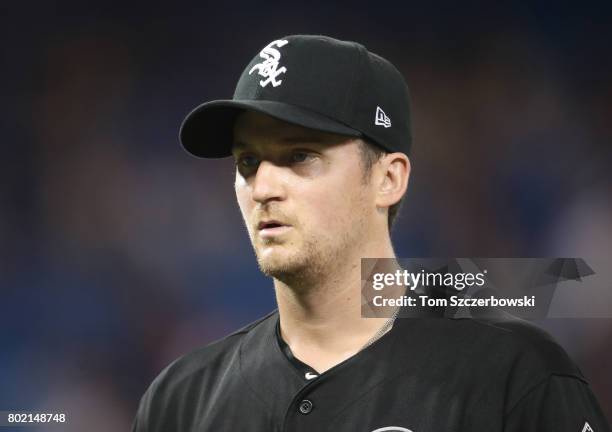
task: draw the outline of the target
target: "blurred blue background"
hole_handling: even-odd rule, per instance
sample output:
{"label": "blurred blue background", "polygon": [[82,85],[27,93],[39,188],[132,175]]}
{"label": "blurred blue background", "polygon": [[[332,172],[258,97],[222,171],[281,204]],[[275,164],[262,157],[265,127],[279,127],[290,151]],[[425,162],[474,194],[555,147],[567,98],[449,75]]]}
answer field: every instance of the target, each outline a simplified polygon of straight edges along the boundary
{"label": "blurred blue background", "polygon": [[[612,101],[612,3],[582,2],[565,7],[557,2],[329,2],[314,0],[307,4],[279,2],[204,2],[181,4],[42,2],[1,7],[2,109],[2,155],[0,159],[0,410],[33,410],[45,408],[68,413],[71,423],[62,430],[128,431],[140,396],[157,373],[172,360],[261,316],[275,307],[272,282],[259,273],[233,193],[233,166],[230,160],[212,161],[189,157],[180,147],[176,136],[183,116],[201,101],[230,97],[242,69],[265,44],[286,34],[317,33],[357,41],[396,64],[406,77],[413,95],[414,154],[408,196],[393,236],[399,256],[486,256],[490,257],[553,256],[611,257],[612,225]],[[612,419],[612,319],[557,319],[540,323],[560,341],[587,376],[608,417]]]}

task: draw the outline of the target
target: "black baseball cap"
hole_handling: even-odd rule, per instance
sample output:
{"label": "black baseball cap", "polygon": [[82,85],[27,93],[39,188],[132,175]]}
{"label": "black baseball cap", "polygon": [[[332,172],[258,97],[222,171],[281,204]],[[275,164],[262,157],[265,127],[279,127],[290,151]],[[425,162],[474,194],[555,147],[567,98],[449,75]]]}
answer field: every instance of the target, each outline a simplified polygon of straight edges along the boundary
{"label": "black baseball cap", "polygon": [[343,41],[320,35],[291,35],[269,42],[250,62],[241,74],[232,99],[210,101],[198,106],[185,117],[180,129],[180,140],[184,148],[193,155],[205,158],[219,158],[231,156],[234,120],[244,110],[257,111],[287,122],[317,130],[368,139],[388,151],[409,153],[411,145],[410,113],[408,88],[402,74],[388,61],[355,42]]}

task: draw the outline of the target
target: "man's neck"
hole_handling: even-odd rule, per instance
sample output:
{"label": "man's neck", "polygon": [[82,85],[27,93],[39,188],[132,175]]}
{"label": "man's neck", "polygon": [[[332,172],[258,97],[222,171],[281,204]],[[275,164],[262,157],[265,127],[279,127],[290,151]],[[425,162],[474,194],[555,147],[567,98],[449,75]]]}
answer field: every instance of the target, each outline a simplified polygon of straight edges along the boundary
{"label": "man's neck", "polygon": [[318,277],[316,282],[305,283],[298,287],[290,286],[275,278],[274,282],[280,317],[281,335],[292,350],[293,355],[321,373],[357,353],[387,322],[388,318],[361,318],[361,256],[376,258],[395,258],[390,242],[386,247],[371,250],[365,255],[347,257],[333,267],[322,277]]}

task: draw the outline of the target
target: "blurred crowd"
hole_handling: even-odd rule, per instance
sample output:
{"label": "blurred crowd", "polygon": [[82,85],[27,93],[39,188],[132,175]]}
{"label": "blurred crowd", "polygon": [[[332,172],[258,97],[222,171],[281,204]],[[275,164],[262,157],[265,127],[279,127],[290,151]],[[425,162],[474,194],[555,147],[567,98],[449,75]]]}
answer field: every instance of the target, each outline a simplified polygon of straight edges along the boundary
{"label": "blurred crowd", "polygon": [[[609,172],[612,161],[612,62],[609,50],[611,7],[584,6],[576,12],[543,2],[532,6],[424,6],[382,11],[365,2],[345,5],[316,4],[287,11],[280,4],[246,5],[238,13],[217,5],[202,5],[184,10],[98,9],[97,14],[46,5],[33,14],[24,8],[4,12],[2,150],[0,177],[0,305],[0,410],[53,410],[67,413],[71,421],[64,430],[128,431],[140,396],[157,373],[172,360],[258,318],[275,308],[272,282],[259,273],[233,194],[233,162],[201,160],[188,156],[178,145],[178,128],[186,112],[204,100],[231,97],[236,80],[249,59],[270,40],[292,33],[318,33],[358,41],[395,63],[404,74],[412,91],[414,139],[409,193],[393,235],[398,256],[517,257],[528,256],[607,257],[612,264],[612,183]],[[539,322],[564,346],[587,376],[608,417],[612,419],[612,319],[552,319]]]}

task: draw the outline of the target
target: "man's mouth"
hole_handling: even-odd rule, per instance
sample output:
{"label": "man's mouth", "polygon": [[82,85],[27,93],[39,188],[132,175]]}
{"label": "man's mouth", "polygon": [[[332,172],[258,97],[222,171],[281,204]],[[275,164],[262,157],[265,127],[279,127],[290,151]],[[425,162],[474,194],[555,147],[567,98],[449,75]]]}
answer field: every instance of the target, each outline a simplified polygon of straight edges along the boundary
{"label": "man's mouth", "polygon": [[258,231],[261,237],[265,237],[265,238],[277,236],[283,234],[291,229],[291,225],[286,224],[280,221],[274,220],[265,220],[259,222],[258,227]]}
{"label": "man's mouth", "polygon": [[259,222],[258,227],[259,230],[273,228],[283,226],[287,225],[283,223],[276,220],[266,220],[268,221],[263,221]]}

